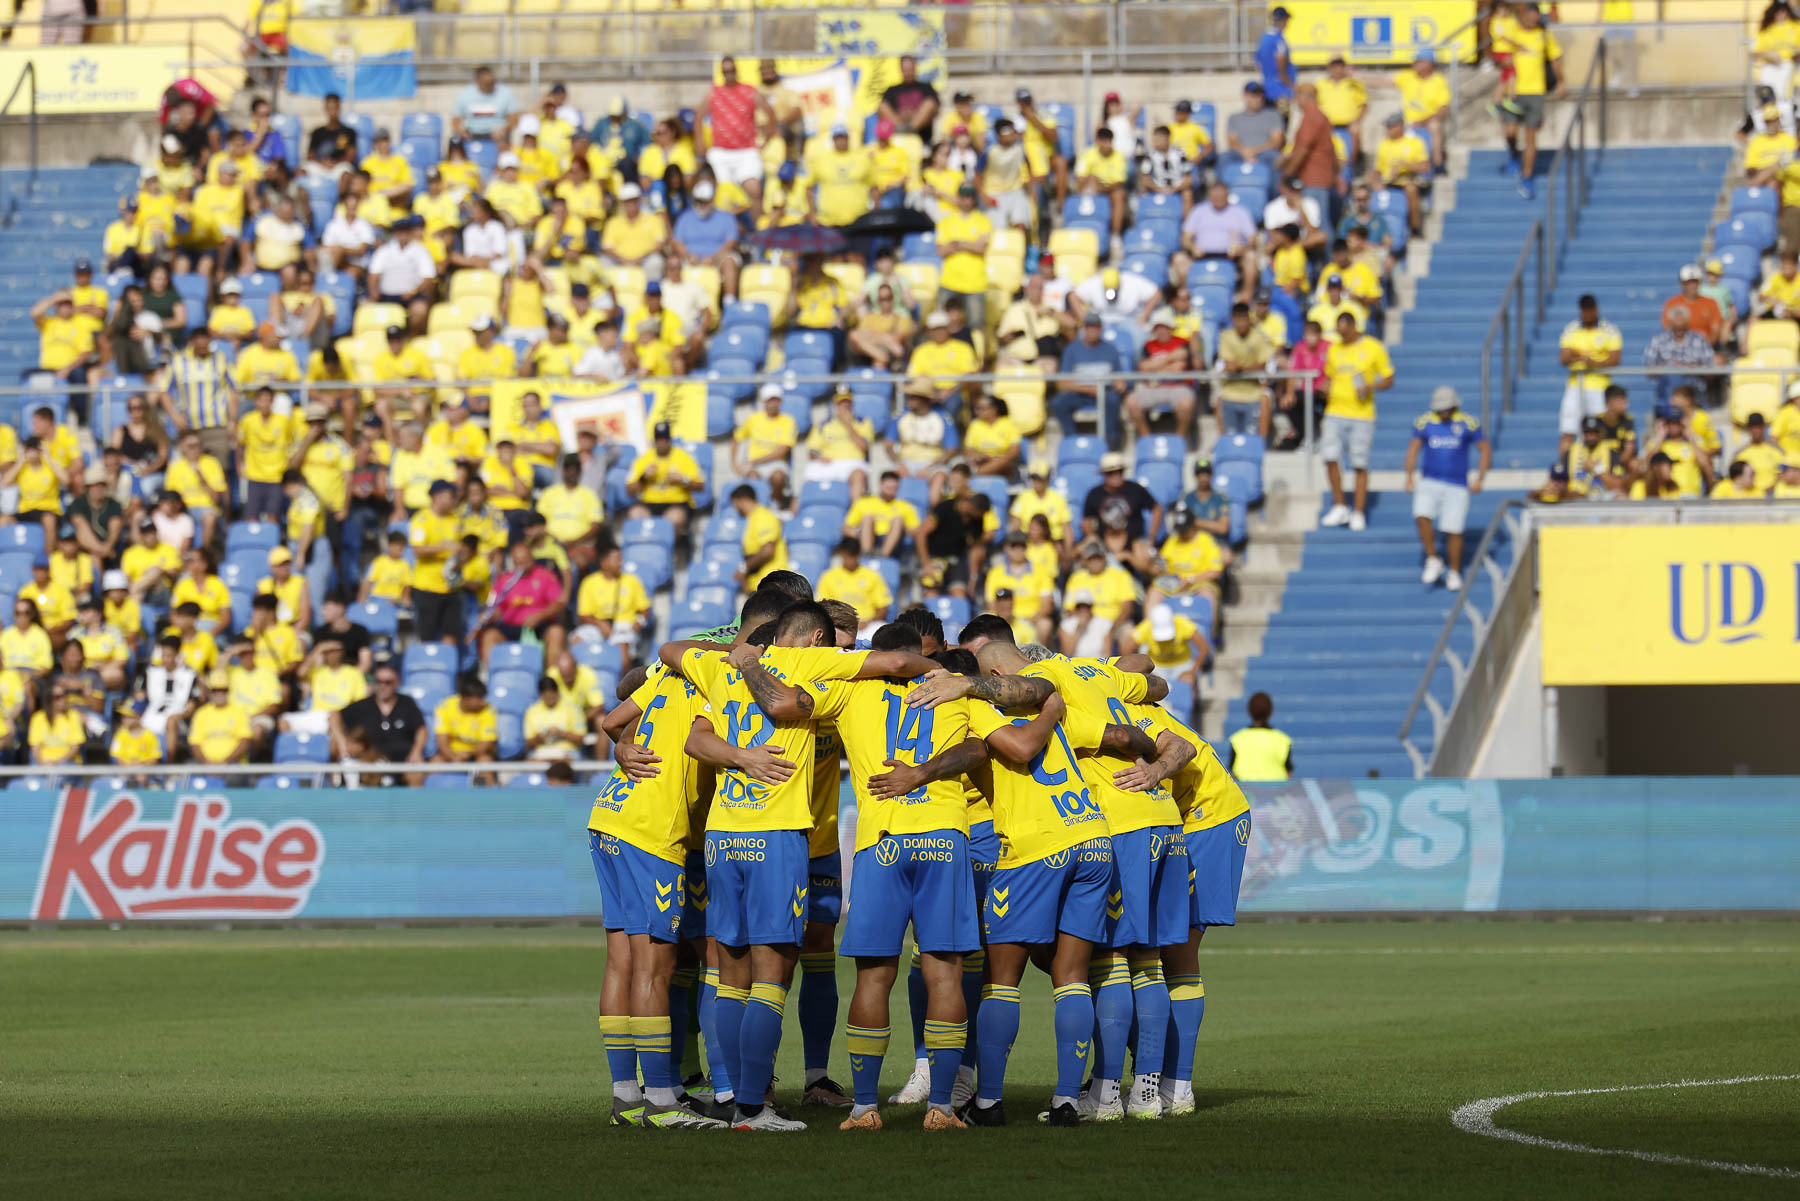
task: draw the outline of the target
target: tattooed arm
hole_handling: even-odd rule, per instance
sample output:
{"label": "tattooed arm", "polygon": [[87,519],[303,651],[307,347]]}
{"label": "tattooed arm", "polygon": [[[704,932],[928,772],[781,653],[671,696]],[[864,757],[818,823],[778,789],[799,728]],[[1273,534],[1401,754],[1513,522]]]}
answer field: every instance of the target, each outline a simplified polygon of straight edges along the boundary
{"label": "tattooed arm", "polygon": [[1148,692],[1145,702],[1155,704],[1166,698],[1168,691],[1168,682],[1155,674],[1155,664],[1147,655],[1140,653],[1132,653],[1118,658],[1114,665],[1117,670],[1146,677]]}
{"label": "tattooed arm", "polygon": [[780,783],[793,775],[797,765],[782,757],[785,748],[768,744],[746,748],[735,747],[719,737],[708,719],[699,716],[692,725],[684,750],[698,762],[718,767],[735,768],[754,779],[766,783]]}
{"label": "tattooed arm", "polygon": [[928,709],[965,696],[986,700],[1002,709],[1021,708],[1040,708],[1055,692],[1050,681],[1034,677],[1014,676],[969,676],[955,675],[938,669],[908,695],[908,705]]}
{"label": "tattooed arm", "polygon": [[947,748],[920,765],[909,765],[890,758],[884,762],[890,771],[870,778],[868,784],[871,795],[878,799],[887,799],[908,794],[929,783],[966,774],[987,761],[987,745],[982,739],[971,736],[957,745]]}
{"label": "tattooed arm", "polygon": [[994,730],[986,739],[990,749],[1004,759],[1021,766],[1029,764],[1047,745],[1058,723],[1067,711],[1061,697],[1052,693],[1044,703],[1041,711],[1028,721],[1023,721]]}
{"label": "tattooed arm", "polygon": [[782,721],[809,718],[814,710],[814,699],[807,691],[781,681],[759,663],[751,663],[742,668],[743,681],[764,714],[773,721]]}
{"label": "tattooed arm", "polygon": [[1128,791],[1150,791],[1185,767],[1197,755],[1197,748],[1186,739],[1170,731],[1164,731],[1154,743],[1155,760],[1146,762],[1150,757],[1141,755],[1137,763],[1116,773],[1113,778],[1118,786]]}
{"label": "tattooed arm", "polygon": [[1157,753],[1157,744],[1151,740],[1148,734],[1136,726],[1113,722],[1107,726],[1096,752],[1131,759],[1153,759]]}

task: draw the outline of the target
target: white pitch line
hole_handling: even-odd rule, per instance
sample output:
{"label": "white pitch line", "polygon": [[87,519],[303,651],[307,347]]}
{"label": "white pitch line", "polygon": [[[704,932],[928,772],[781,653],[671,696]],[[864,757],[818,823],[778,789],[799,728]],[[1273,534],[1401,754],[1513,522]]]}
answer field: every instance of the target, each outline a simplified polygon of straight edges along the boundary
{"label": "white pitch line", "polygon": [[1589,1096],[1630,1092],[1800,1080],[1800,1075],[1758,1075],[1723,1079],[1674,1082],[1577,1090],[1539,1091],[1483,1099],[1466,1104],[1453,1112],[1452,1122],[1467,1133],[1513,1141],[1527,1145],[1590,1154],[1626,1157],[1659,1164],[1702,1167],[1748,1175],[1800,1180],[1800,1170],[1752,1164],[1696,1158],[1669,1153],[1598,1147],[1531,1135],[1499,1127],[1493,1119],[1500,1110],[1517,1103],[1547,1097]]}

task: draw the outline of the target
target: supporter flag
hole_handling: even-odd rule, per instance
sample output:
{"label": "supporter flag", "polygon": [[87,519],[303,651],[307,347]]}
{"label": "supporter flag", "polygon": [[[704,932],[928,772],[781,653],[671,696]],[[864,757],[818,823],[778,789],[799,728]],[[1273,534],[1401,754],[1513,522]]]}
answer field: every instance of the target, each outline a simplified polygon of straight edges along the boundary
{"label": "supporter flag", "polygon": [[360,19],[356,21],[304,20],[293,22],[288,35],[292,65],[288,68],[286,86],[291,93],[318,96],[333,92],[345,96],[347,104],[360,104],[366,101],[409,98],[416,94],[416,31],[413,21],[400,19]]}

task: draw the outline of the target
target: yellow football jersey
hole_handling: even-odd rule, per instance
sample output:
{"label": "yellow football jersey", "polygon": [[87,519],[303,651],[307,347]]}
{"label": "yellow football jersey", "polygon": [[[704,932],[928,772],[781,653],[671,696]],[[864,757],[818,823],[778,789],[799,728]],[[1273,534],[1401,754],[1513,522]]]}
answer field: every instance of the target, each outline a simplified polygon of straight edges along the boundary
{"label": "yellow football jersey", "polygon": [[[1148,680],[1144,676],[1120,670],[1102,661],[1057,658],[1032,664],[1020,674],[1052,682],[1068,709],[1063,725],[1076,752],[1097,751],[1109,723],[1131,724],[1125,705],[1147,699]],[[1112,834],[1158,826],[1179,825],[1181,816],[1169,791],[1161,787],[1150,792],[1125,791],[1114,782],[1113,774],[1132,765],[1133,760],[1109,754],[1094,754],[1086,776],[1091,796],[1099,804]]]}
{"label": "yellow football jersey", "polygon": [[[740,673],[728,665],[724,652],[691,650],[682,657],[681,672],[705,694],[714,728],[720,737],[735,747],[778,746],[782,757],[795,764],[795,774],[779,785],[756,781],[734,768],[719,772],[717,792],[708,819],[708,830],[739,832],[812,829],[811,794],[814,782],[815,719],[810,717],[781,722],[772,721],[763,713]],[[788,683],[856,678],[868,653],[842,652],[832,648],[770,648],[763,651],[762,664],[774,676]]]}
{"label": "yellow football jersey", "polygon": [[629,700],[642,711],[630,740],[662,759],[656,777],[635,782],[617,767],[596,796],[588,824],[591,831],[612,835],[647,853],[675,863],[684,863],[691,826],[697,812],[700,765],[686,753],[685,745],[695,717],[709,714],[706,698],[694,684],[673,673],[655,668]]}
{"label": "yellow football jersey", "polygon": [[967,835],[970,817],[961,777],[937,781],[902,796],[884,800],[871,797],[867,786],[872,776],[885,773],[887,760],[918,765],[965,740],[968,733],[968,702],[961,700],[929,709],[910,708],[905,701],[915,682],[864,680],[845,683],[810,683],[806,686],[815,696],[815,719],[835,721],[849,759],[859,810],[853,850],[860,851],[890,834],[917,834],[951,829]]}
{"label": "yellow football jersey", "polygon": [[1220,761],[1211,745],[1190,728],[1158,704],[1130,704],[1125,707],[1129,720],[1154,738],[1170,731],[1197,747],[1197,755],[1167,782],[1183,820],[1184,831],[1195,832],[1232,821],[1249,811],[1249,802],[1241,787]]}
{"label": "yellow football jersey", "polygon": [[[1028,765],[1017,765],[997,755],[991,759],[993,783],[992,816],[1002,851],[997,867],[1008,868],[1031,863],[1095,838],[1109,837],[1110,830],[1100,806],[1093,799],[1061,723],[1044,748]],[[1035,714],[1022,711],[1012,717],[989,704],[969,704],[969,733],[984,739],[1005,726],[1028,723]]]}

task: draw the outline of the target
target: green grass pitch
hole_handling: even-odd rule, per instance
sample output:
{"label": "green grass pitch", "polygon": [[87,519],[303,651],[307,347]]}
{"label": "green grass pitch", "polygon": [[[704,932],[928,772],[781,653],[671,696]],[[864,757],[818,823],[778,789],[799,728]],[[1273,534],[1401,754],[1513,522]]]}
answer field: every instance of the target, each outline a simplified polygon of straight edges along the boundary
{"label": "green grass pitch", "polygon": [[[1551,1149],[1465,1134],[1449,1120],[1458,1105],[1499,1094],[1800,1073],[1800,923],[1411,923],[1252,924],[1216,932],[1202,955],[1208,1002],[1195,1081],[1202,1111],[1190,1118],[1051,1131],[1034,1122],[1053,1077],[1047,980],[1032,976],[1009,1081],[1010,1128],[924,1136],[918,1107],[890,1108],[880,1135],[842,1135],[820,1110],[811,1131],[792,1137],[609,1130],[607,1079],[595,1018],[603,935],[591,928],[162,932],[13,932],[0,935],[0,1176],[10,1197],[577,1197],[1083,1196],[1162,1189],[1183,1197],[1797,1197],[1800,1181]],[[1800,1079],[1724,1087],[1538,1099],[1502,1111],[1501,1127],[1561,1141],[1800,1170]],[[791,1006],[778,1086],[793,1100],[802,1076]],[[902,1033],[885,1071],[884,1094],[911,1068]],[[894,998],[895,1031],[907,1029],[903,987]],[[832,1071],[848,1080],[840,1033]]]}

